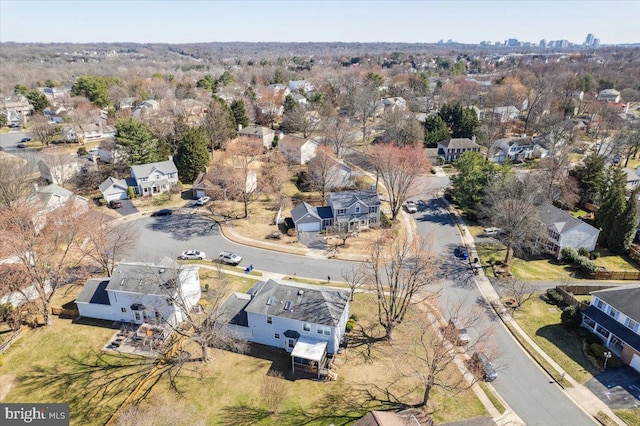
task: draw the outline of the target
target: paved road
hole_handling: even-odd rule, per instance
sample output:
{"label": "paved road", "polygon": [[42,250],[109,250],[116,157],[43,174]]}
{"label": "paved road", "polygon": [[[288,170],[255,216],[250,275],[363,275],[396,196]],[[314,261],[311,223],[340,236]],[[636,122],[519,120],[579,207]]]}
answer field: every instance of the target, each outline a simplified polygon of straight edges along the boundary
{"label": "paved road", "polygon": [[208,258],[216,257],[219,252],[224,250],[231,251],[243,257],[242,267],[252,264],[255,269],[285,274],[324,280],[329,276],[336,280],[342,281],[341,274],[342,270],[357,264],[353,262],[310,258],[308,257],[286,254],[240,245],[227,240],[220,234],[219,225],[207,218],[193,214],[175,214],[171,216],[161,217],[145,217],[131,222],[140,231],[140,237],[134,251],[136,259],[153,261],[165,256],[175,257],[184,250],[195,249],[205,251]]}
{"label": "paved road", "polygon": [[[490,308],[484,310],[478,329],[494,328],[495,345],[500,357],[497,363],[498,379],[492,383],[498,392],[527,425],[534,426],[594,425],[594,421],[571,401],[562,391],[515,342],[510,334],[501,324]],[[445,256],[446,273],[441,308],[445,317],[449,306],[462,300],[466,307],[478,306],[484,308],[481,295],[473,280],[473,275],[467,263],[453,256],[453,249],[461,243],[460,234],[452,219],[441,201],[433,198],[433,194],[441,187],[446,186],[446,178],[435,178],[429,178],[430,184],[421,186],[428,189],[415,199],[424,201],[418,203],[419,211],[413,216],[416,220],[418,233],[423,236],[432,236],[433,245]],[[472,337],[477,336],[477,330],[468,330]]]}

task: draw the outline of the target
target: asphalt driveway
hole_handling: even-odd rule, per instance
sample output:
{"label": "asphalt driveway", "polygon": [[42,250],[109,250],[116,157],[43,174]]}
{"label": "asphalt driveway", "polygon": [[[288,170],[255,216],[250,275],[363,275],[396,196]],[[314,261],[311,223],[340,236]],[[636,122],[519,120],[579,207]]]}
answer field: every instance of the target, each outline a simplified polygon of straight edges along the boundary
{"label": "asphalt driveway", "polygon": [[326,242],[322,234],[318,232],[298,232],[298,239],[301,244],[305,245],[308,249],[322,250],[326,250]]}
{"label": "asphalt driveway", "polygon": [[131,200],[121,200],[122,206],[114,211],[118,212],[120,215],[125,216],[130,215],[138,212],[138,210],[133,204]]}
{"label": "asphalt driveway", "polygon": [[597,375],[585,384],[589,389],[612,409],[632,409],[640,407],[640,374],[630,367],[624,365],[623,367],[609,368]]}

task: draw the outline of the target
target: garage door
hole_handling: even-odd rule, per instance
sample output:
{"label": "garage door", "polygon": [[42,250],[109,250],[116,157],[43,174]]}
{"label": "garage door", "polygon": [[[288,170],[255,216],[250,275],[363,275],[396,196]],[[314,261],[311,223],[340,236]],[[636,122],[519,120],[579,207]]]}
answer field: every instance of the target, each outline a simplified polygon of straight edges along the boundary
{"label": "garage door", "polygon": [[640,372],[640,356],[636,354],[634,354],[630,363],[630,366],[635,369],[639,374]]}
{"label": "garage door", "polygon": [[320,231],[321,224],[318,222],[314,222],[316,223],[300,223],[296,226],[298,231],[307,232]]}

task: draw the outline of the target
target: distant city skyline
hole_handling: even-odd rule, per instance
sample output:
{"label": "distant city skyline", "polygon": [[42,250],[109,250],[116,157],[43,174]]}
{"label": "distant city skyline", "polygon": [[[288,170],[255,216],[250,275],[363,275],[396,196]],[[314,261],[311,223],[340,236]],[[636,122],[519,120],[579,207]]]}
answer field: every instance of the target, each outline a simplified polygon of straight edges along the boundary
{"label": "distant city skyline", "polygon": [[588,33],[596,36],[604,44],[640,43],[640,0],[610,1],[583,0],[533,1],[524,0],[500,1],[225,1],[114,0],[82,1],[0,0],[0,42],[66,42],[79,43],[102,42],[177,43],[245,41],[250,42],[388,42],[435,43],[442,39],[477,45],[482,41],[503,42],[511,38],[538,44],[542,40],[566,40],[577,45],[583,44]]}

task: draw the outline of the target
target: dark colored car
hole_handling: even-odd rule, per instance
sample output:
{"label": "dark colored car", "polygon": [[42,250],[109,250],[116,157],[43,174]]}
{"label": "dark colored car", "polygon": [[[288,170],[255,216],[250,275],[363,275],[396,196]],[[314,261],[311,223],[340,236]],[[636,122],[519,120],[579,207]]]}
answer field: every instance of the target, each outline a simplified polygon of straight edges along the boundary
{"label": "dark colored car", "polygon": [[19,143],[15,146],[18,148],[26,148],[26,144],[21,142],[22,143]]}
{"label": "dark colored car", "polygon": [[172,215],[172,210],[168,209],[163,209],[155,211],[151,215],[152,217],[159,216],[165,216]]}
{"label": "dark colored car", "polygon": [[122,206],[122,202],[119,200],[111,200],[109,203],[110,208],[115,209],[121,208]]}
{"label": "dark colored car", "polygon": [[493,367],[491,363],[483,352],[474,352],[469,362],[472,372],[478,376],[481,376],[483,380],[489,382],[495,380],[497,377],[497,373]]}
{"label": "dark colored car", "polygon": [[29,137],[25,137],[21,139],[21,142],[27,142],[31,141],[31,138]]}
{"label": "dark colored car", "polygon": [[464,260],[468,259],[468,251],[466,247],[462,246],[459,246],[454,249],[454,255],[459,258],[466,259]]}

